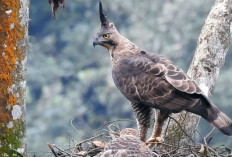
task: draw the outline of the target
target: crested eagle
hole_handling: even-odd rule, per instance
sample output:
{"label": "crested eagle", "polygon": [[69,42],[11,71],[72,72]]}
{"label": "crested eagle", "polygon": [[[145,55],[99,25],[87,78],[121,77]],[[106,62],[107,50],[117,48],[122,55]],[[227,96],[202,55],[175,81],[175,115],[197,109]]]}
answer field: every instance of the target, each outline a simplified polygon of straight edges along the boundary
{"label": "crested eagle", "polygon": [[150,126],[151,112],[153,108],[157,109],[157,117],[152,134],[148,141],[160,140],[162,125],[171,113],[178,113],[184,110],[201,116],[223,133],[229,136],[232,136],[232,121],[211,102],[203,93],[195,81],[190,78],[184,71],[175,65],[169,60],[157,54],[148,52],[138,46],[119,33],[113,23],[109,22],[106,16],[104,15],[101,2],[99,2],[99,10],[101,26],[100,31],[95,36],[93,40],[93,46],[98,45],[105,47],[109,50],[112,66],[112,75],[114,83],[120,91],[131,103],[131,105],[136,117],[139,132],[139,136],[142,141],[146,140],[147,131]]}

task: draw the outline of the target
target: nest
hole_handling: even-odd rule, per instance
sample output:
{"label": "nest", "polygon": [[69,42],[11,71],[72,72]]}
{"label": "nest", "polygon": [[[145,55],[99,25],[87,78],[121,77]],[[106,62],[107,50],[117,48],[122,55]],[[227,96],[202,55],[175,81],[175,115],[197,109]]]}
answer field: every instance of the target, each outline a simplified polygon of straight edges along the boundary
{"label": "nest", "polygon": [[[121,144],[115,146],[113,141],[120,140],[120,138],[124,138],[126,136],[127,140],[122,144],[127,145],[125,149],[129,149],[128,146],[133,147],[133,144],[131,144],[131,139],[133,142],[144,143],[141,141],[135,141],[138,139],[137,135],[138,135],[136,130],[131,128],[121,129],[119,127],[118,122],[123,120],[115,121],[114,122],[106,123],[102,126],[100,131],[97,131],[97,135],[91,137],[82,141],[73,144],[69,144],[67,148],[63,148],[59,147],[55,144],[48,144],[48,146],[55,157],[81,157],[79,156],[87,157],[91,157],[95,156],[100,157],[107,157],[103,154],[108,151],[110,147],[114,149],[110,152],[114,156],[117,152],[121,151]],[[190,144],[192,145],[187,145],[183,147],[176,145],[171,145],[165,142],[161,142],[155,143],[154,147],[151,149],[142,144],[141,147],[145,147],[142,149],[145,150],[150,149],[144,153],[137,155],[133,154],[132,149],[133,151],[138,150],[138,148],[130,148],[129,153],[124,156],[129,156],[134,157],[132,156],[149,157],[153,156],[156,157],[199,157],[203,156],[216,157],[232,157],[232,151],[231,146],[229,147],[225,145],[221,145],[217,147],[210,147],[208,144],[212,137],[209,138],[209,140],[206,140],[212,132],[212,130],[204,139],[204,144],[201,144],[195,141]],[[140,144],[135,144],[136,147]],[[134,141],[132,140],[137,139]]]}

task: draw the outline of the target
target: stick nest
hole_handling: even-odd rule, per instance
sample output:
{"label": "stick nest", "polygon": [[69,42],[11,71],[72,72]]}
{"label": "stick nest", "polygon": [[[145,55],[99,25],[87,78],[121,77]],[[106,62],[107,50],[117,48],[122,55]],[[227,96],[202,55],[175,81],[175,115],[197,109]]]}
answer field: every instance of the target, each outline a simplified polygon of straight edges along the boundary
{"label": "stick nest", "polygon": [[[60,147],[55,144],[48,144],[52,154],[56,157],[81,157],[79,156],[87,157],[91,157],[95,156],[100,157],[107,157],[103,155],[106,150],[108,144],[114,140],[122,137],[125,132],[128,128],[121,130],[118,124],[119,122],[126,121],[128,122],[128,120],[119,120],[103,124],[97,131],[96,135],[78,142],[77,143],[67,144],[66,148]],[[213,137],[209,137],[212,131],[204,138],[204,144],[199,143],[195,141],[182,147],[175,145],[170,144],[166,141],[160,143],[155,143],[155,146],[150,150],[153,154],[149,156],[160,157],[200,157],[204,156],[213,157],[232,157],[232,146],[221,145],[216,147],[212,147],[208,145],[208,144]],[[132,135],[136,138],[137,134],[136,130],[129,127],[129,130],[133,132]],[[139,155],[142,157],[149,157],[146,155]],[[128,141],[128,145],[132,145]],[[130,156],[137,156],[135,155],[127,155]],[[209,140],[206,139],[209,138]],[[117,148],[117,146],[114,147]]]}

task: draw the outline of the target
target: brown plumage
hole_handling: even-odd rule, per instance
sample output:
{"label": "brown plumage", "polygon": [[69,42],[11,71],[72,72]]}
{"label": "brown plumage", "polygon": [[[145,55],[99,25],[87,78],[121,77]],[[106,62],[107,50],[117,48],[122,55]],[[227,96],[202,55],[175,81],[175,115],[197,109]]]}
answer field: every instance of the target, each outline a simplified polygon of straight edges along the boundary
{"label": "brown plumage", "polygon": [[150,123],[151,112],[152,108],[159,109],[157,113],[157,122],[152,135],[152,139],[160,136],[163,123],[169,115],[171,113],[177,113],[185,110],[201,116],[225,134],[231,136],[232,134],[232,121],[213,104],[203,93],[196,83],[179,68],[170,61],[159,55],[145,51],[118,33],[114,25],[108,21],[106,17],[103,13],[101,3],[100,4],[100,10],[101,28],[94,38],[93,45],[100,45],[108,49],[111,57],[112,65],[112,74],[114,82],[117,87],[126,98],[132,102],[132,107],[137,119],[140,137],[144,142],[146,139],[146,133]]}
{"label": "brown plumage", "polygon": [[151,151],[146,145],[146,144],[137,137],[132,135],[127,135],[120,137],[113,140],[109,142],[106,146],[104,150],[104,153],[100,156],[103,157],[154,157],[153,153]]}
{"label": "brown plumage", "polygon": [[105,146],[104,151],[101,156],[102,157],[154,157],[157,155],[151,151],[146,145],[146,144],[137,137],[137,131],[128,127],[120,132],[120,137],[112,140]]}
{"label": "brown plumage", "polygon": [[52,7],[52,12],[53,18],[55,18],[56,12],[60,5],[63,10],[65,7],[65,5],[64,0],[48,0],[49,3]]}

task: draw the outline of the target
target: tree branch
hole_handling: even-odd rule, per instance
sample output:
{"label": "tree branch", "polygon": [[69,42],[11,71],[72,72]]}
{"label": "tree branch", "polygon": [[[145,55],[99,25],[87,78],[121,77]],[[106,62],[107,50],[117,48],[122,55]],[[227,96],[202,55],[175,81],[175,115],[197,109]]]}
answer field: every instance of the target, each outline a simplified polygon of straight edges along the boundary
{"label": "tree branch", "polygon": [[[211,10],[205,22],[198,40],[196,51],[189,69],[187,74],[196,81],[206,96],[210,96],[212,94],[215,84],[215,82],[218,77],[220,69],[225,61],[226,54],[229,48],[230,40],[230,27],[232,19],[232,0],[216,0],[214,5]],[[193,132],[197,126],[199,120],[199,116],[189,113],[184,112],[174,115],[175,119],[184,122],[181,124],[184,126],[185,130],[188,134],[192,136],[194,132]],[[181,129],[174,123],[172,121],[171,127],[169,126],[166,139],[168,139],[170,144],[177,144],[184,145],[190,143],[189,138],[185,137],[186,135],[182,133]],[[184,115],[187,117],[183,120]],[[173,138],[177,136],[177,134],[179,138]]]}

